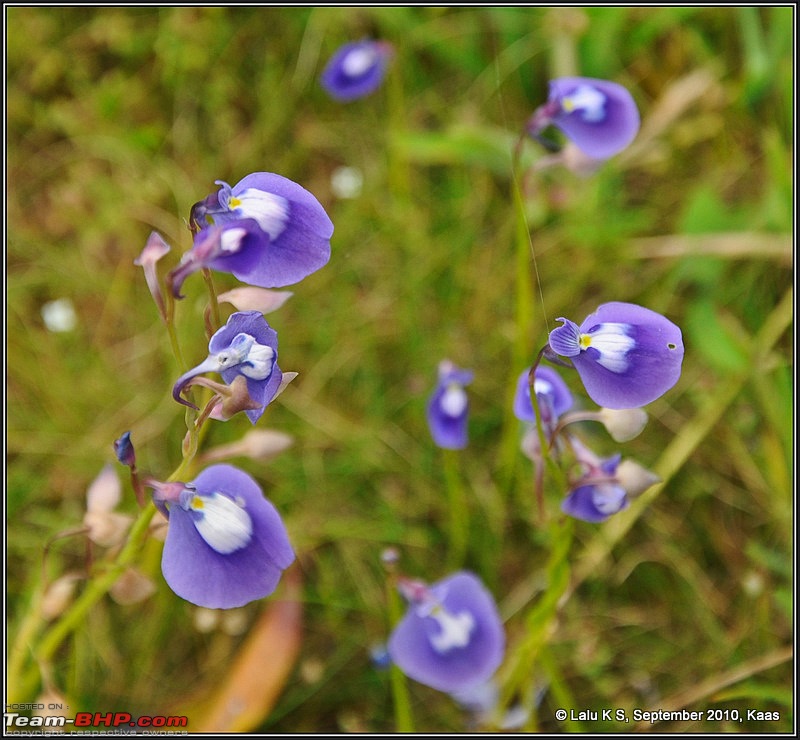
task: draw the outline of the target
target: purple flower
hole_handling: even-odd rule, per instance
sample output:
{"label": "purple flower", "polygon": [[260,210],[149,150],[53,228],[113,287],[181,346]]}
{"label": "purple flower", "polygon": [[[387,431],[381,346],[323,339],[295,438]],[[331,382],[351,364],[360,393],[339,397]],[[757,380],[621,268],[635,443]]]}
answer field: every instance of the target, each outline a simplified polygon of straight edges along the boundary
{"label": "purple flower", "polygon": [[638,109],[629,91],[619,84],[604,80],[582,77],[565,77],[550,81],[548,102],[537,109],[528,121],[527,130],[532,137],[539,138],[542,131],[550,125],[557,127],[588,156],[600,160],[608,158],[620,152],[632,142],[638,132],[640,121]]}
{"label": "purple flower", "polygon": [[330,96],[340,102],[348,102],[371,94],[380,86],[383,80],[390,60],[393,54],[393,48],[388,42],[365,39],[357,42],[348,43],[340,47],[329,61],[321,76],[321,84]]}
{"label": "purple flower", "polygon": [[293,562],[295,555],[283,523],[275,507],[265,499],[259,486],[248,474],[232,466],[222,464],[208,467],[190,484],[152,482],[154,502],[168,518],[168,529],[162,556],[162,572],[169,587],[182,598],[201,607],[223,609],[238,607],[268,595],[274,591],[284,570]]}
{"label": "purple flower", "polygon": [[574,489],[562,502],[562,511],[571,516],[592,523],[600,523],[628,506],[627,492],[618,482],[598,482],[598,483],[582,485]]}
{"label": "purple flower", "polygon": [[173,386],[173,398],[181,404],[197,408],[180,396],[181,391],[197,376],[210,372],[219,373],[229,387],[239,375],[245,378],[248,395],[259,407],[245,411],[252,424],[256,423],[269,403],[275,396],[281,384],[282,374],[277,364],[277,334],[258,311],[232,313],[224,327],[220,328],[210,339],[207,359],[181,376]]}
{"label": "purple flower", "polygon": [[602,459],[575,436],[570,436],[568,441],[576,460],[582,471],[579,479],[573,483],[571,491],[562,502],[562,510],[573,517],[593,523],[603,522],[612,515],[628,507],[630,499],[636,498],[649,488],[661,480],[659,476],[632,460],[622,460],[619,454]]}
{"label": "purple flower", "polygon": [[[534,374],[534,389],[545,428],[552,431],[559,416],[571,408],[573,404],[573,397],[566,384],[556,371],[547,367],[537,367]],[[529,376],[530,367],[519,376],[515,395],[513,408],[515,416],[522,421],[530,423],[536,423],[536,417],[531,400]]]}
{"label": "purple flower", "polygon": [[242,282],[261,287],[281,287],[298,282],[326,264],[330,257],[330,241],[334,225],[315,196],[293,181],[274,173],[258,172],[248,175],[233,187],[222,181],[216,181],[221,189],[194,205],[191,212],[191,227],[195,234],[193,248],[183,255],[180,265],[170,274],[174,294],[178,297],[184,278],[202,268],[231,273]]}
{"label": "purple flower", "polygon": [[471,573],[462,570],[432,585],[406,579],[400,580],[400,589],[409,602],[409,609],[394,629],[388,641],[388,651],[393,661],[408,677],[433,688],[447,693],[463,691],[486,681],[493,675],[503,659],[505,644],[504,628],[492,596],[477,577]]}
{"label": "purple flower", "polygon": [[472,371],[459,369],[452,362],[445,360],[438,365],[438,383],[428,403],[427,418],[430,430],[435,442],[439,447],[447,449],[464,449],[468,441],[467,426],[469,403],[464,386],[470,383],[474,377]]}
{"label": "purple flower", "polygon": [[675,384],[680,376],[684,350],[680,329],[665,317],[649,309],[631,303],[612,302],[603,304],[579,326],[568,319],[558,318],[564,324],[549,333],[549,347],[555,354],[570,358],[592,400],[599,405],[613,409],[625,409],[643,406],[661,396]]}
{"label": "purple flower", "polygon": [[584,471],[580,479],[569,494],[562,502],[562,511],[576,518],[593,523],[603,522],[612,515],[627,507],[629,503],[627,491],[617,476],[617,470],[620,464],[621,456],[616,454],[608,458],[600,458],[575,437],[570,437],[570,444],[578,461],[583,467]]}

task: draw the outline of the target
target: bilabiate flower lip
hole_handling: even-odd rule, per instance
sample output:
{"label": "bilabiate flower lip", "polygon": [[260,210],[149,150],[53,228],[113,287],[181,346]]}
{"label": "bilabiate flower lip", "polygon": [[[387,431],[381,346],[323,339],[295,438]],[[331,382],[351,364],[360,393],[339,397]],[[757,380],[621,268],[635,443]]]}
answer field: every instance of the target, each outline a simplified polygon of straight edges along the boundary
{"label": "bilabiate flower lip", "polygon": [[409,602],[408,611],[393,630],[388,642],[388,651],[393,661],[405,675],[432,688],[448,693],[466,690],[491,678],[503,660],[505,645],[504,628],[493,597],[476,575],[467,571],[459,571],[429,586],[419,581],[400,579],[399,588]]}
{"label": "bilabiate flower lip", "polygon": [[385,41],[365,39],[360,41],[345,44],[336,51],[327,64],[321,75],[320,82],[325,91],[335,100],[342,102],[349,102],[369,95],[377,90],[383,82],[389,63],[393,55],[393,46]]}
{"label": "bilabiate flower lip", "polygon": [[583,77],[563,77],[550,80],[548,101],[537,109],[528,121],[526,128],[529,135],[537,139],[549,125],[555,126],[582,151],[591,158],[601,160],[614,156],[631,144],[639,130],[640,118],[637,106],[630,92],[620,84],[606,80]]}
{"label": "bilabiate flower lip", "polygon": [[549,337],[549,348],[556,354],[570,359],[578,373],[590,398],[600,406],[612,409],[629,409],[643,406],[657,399],[674,386],[680,377],[684,351],[681,330],[671,321],[659,313],[635,304],[620,302],[610,302],[601,305],[579,325],[563,317],[558,319],[563,325],[551,331]]}
{"label": "bilabiate flower lip", "polygon": [[216,181],[221,188],[193,206],[190,219],[194,237],[193,248],[183,255],[181,263],[170,275],[174,296],[179,297],[182,283],[189,274],[204,268],[233,274],[239,280],[250,285],[267,288],[283,287],[298,282],[327,264],[331,253],[330,240],[335,229],[325,210],[314,195],[298,184],[280,175],[267,172],[255,172],[231,186],[220,180]]}
{"label": "bilabiate flower lip", "polygon": [[618,482],[601,482],[577,487],[562,501],[562,511],[571,516],[590,523],[601,523],[605,521],[612,515],[628,507],[627,492]]}
{"label": "bilabiate flower lip", "polygon": [[256,481],[245,472],[230,465],[218,464],[205,469],[189,484],[148,482],[154,490],[153,499],[157,506],[168,517],[168,528],[162,556],[162,572],[168,585],[179,597],[199,606],[215,609],[235,608],[271,594],[277,586],[283,571],[296,559],[286,529],[275,507],[264,496]]}
{"label": "bilabiate flower lip", "polygon": [[468,427],[469,400],[464,387],[473,381],[473,371],[460,369],[447,359],[439,364],[437,385],[429,400],[427,408],[427,420],[431,434],[437,446],[446,449],[464,449],[468,443]]}
{"label": "bilabiate flower lip", "polygon": [[252,424],[256,423],[269,403],[275,396],[282,381],[282,373],[277,363],[277,334],[258,311],[232,313],[225,325],[212,336],[209,345],[209,355],[204,361],[181,376],[174,385],[172,395],[177,402],[190,407],[195,406],[181,397],[182,391],[196,376],[211,372],[219,373],[227,385],[231,385],[237,377],[244,376],[250,398],[258,404],[258,408],[244,410]]}

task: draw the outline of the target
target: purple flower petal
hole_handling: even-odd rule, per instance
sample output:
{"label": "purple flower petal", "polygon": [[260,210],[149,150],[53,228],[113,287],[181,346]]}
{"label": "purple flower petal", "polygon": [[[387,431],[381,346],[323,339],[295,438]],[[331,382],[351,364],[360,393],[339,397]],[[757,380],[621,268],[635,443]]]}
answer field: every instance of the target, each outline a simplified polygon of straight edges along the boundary
{"label": "purple flower petal", "polygon": [[321,76],[321,85],[331,97],[340,102],[347,102],[364,97],[374,92],[382,83],[393,52],[391,45],[383,41],[363,40],[356,42],[348,43],[340,47],[328,62]]}
{"label": "purple flower petal", "polygon": [[227,385],[231,385],[238,376],[244,376],[250,398],[259,404],[259,408],[244,411],[254,425],[264,412],[266,407],[276,395],[281,384],[283,375],[277,363],[278,337],[259,311],[235,312],[230,316],[226,325],[218,330],[211,338],[209,344],[209,355],[202,363],[183,374],[173,386],[173,399],[185,405],[191,405],[180,396],[181,392],[194,377],[209,372],[219,373]]}
{"label": "purple flower petal", "polygon": [[188,274],[204,267],[233,274],[239,280],[258,287],[273,288],[296,283],[328,263],[330,256],[330,239],[333,233],[333,224],[318,200],[308,191],[293,181],[273,173],[259,172],[248,175],[232,187],[221,181],[219,190],[193,206],[191,219],[194,227],[200,229],[195,236],[193,249],[184,255],[181,265],[174,273],[173,282],[179,285]]}
{"label": "purple flower petal", "polygon": [[[232,313],[227,324],[212,337],[209,344],[209,351],[214,352],[223,351],[236,336],[243,333],[253,337],[259,345],[271,348],[277,359],[277,332],[271,328],[259,311]],[[282,373],[275,358],[271,371],[265,379],[246,377],[248,392],[251,398],[262,406],[258,409],[244,411],[254,425],[263,413],[266,407],[276,395],[282,380]],[[240,366],[222,370],[220,374],[227,384],[231,384],[238,374],[243,374]]]}
{"label": "purple flower petal", "polygon": [[[275,507],[265,499],[258,484],[246,473],[229,465],[215,465],[204,470],[184,493],[190,497],[198,508],[185,508],[178,502],[170,502],[168,531],[162,557],[162,572],[170,588],[180,597],[194,604],[208,608],[234,608],[268,595],[274,591],[284,570],[293,562],[295,555],[282,521]],[[225,506],[212,507],[207,502],[225,500]],[[243,523],[243,529],[235,530],[234,524]],[[198,526],[199,517],[205,516],[207,520]],[[231,525],[229,511],[236,512]],[[234,543],[227,547],[221,546],[221,541]]]}
{"label": "purple flower petal", "polygon": [[578,327],[568,319],[558,319],[565,323],[551,332],[549,339],[550,348],[558,354],[570,357],[590,397],[598,405],[613,409],[623,409],[643,406],[658,398],[675,385],[680,376],[684,350],[680,329],[665,317],[649,309],[631,303],[611,302],[602,305]]}
{"label": "purple flower petal", "polygon": [[473,573],[459,572],[431,585],[428,590],[431,598],[420,603],[412,603],[407,612],[392,632],[388,642],[388,651],[394,663],[409,677],[435,689],[446,692],[462,691],[490,679],[502,661],[505,647],[505,636],[502,622],[492,596]]}
{"label": "purple flower petal", "polygon": [[639,130],[640,120],[638,109],[629,91],[619,84],[604,80],[581,77],[563,77],[551,81],[548,102],[558,104],[558,111],[552,116],[551,123],[557,127],[587,155],[596,159],[606,159],[620,152],[632,142]]}
{"label": "purple flower petal", "polygon": [[573,490],[562,502],[562,511],[571,516],[592,523],[599,523],[604,521],[614,514],[628,507],[628,501],[626,491],[620,484],[608,482],[581,486]]}
{"label": "purple flower petal", "polygon": [[[556,418],[571,408],[573,404],[573,397],[566,384],[556,371],[548,367],[542,366],[536,368],[534,376],[534,388],[539,400],[540,407],[546,404],[548,408]],[[536,417],[531,400],[529,379],[530,367],[520,374],[518,379],[513,408],[515,416],[522,421],[535,423]]]}

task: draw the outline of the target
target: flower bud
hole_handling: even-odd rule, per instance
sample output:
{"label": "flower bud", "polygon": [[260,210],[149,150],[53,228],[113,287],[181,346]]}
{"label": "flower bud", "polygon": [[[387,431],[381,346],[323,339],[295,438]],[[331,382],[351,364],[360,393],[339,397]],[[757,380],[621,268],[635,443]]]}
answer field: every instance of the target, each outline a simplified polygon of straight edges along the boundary
{"label": "flower bud", "polygon": [[617,442],[624,442],[632,439],[639,435],[646,425],[649,416],[642,408],[620,409],[601,408],[598,413],[599,419],[604,425],[611,436]]}
{"label": "flower bud", "polygon": [[102,547],[112,547],[121,543],[132,522],[132,517],[111,511],[88,511],[84,516],[83,523],[89,529],[88,536],[91,541]]}
{"label": "flower bud", "polygon": [[115,453],[119,462],[127,466],[132,468],[136,466],[136,460],[134,448],[130,438],[130,432],[125,432],[120,438],[114,441],[113,445]]}
{"label": "flower bud", "polygon": [[75,588],[80,576],[74,573],[68,573],[54,580],[47,588],[43,596],[41,604],[41,613],[44,618],[49,621],[58,617],[64,612],[71,602],[74,594]]}
{"label": "flower bud", "polygon": [[619,463],[616,472],[616,478],[625,490],[630,498],[638,496],[653,485],[661,481],[660,477],[632,460],[626,459]]}
{"label": "flower bud", "polygon": [[251,286],[244,286],[232,289],[218,295],[217,299],[219,303],[227,302],[233,305],[237,311],[259,311],[263,313],[268,313],[278,309],[293,295],[293,291],[281,291]]}
{"label": "flower bud", "polygon": [[294,439],[289,435],[275,430],[265,429],[254,429],[245,434],[241,439],[235,442],[215,447],[208,451],[203,457],[204,462],[225,460],[235,457],[245,457],[255,460],[269,460],[290,447]]}
{"label": "flower bud", "polygon": [[125,605],[134,604],[143,601],[156,592],[156,586],[153,580],[143,574],[134,568],[128,568],[121,575],[113,585],[110,590],[110,595],[118,604]]}

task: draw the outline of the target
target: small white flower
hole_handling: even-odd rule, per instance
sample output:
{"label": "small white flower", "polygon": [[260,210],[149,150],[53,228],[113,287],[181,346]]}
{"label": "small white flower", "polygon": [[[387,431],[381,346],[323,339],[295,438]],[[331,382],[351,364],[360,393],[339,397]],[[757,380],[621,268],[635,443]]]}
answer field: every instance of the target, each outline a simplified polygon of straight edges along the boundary
{"label": "small white flower", "polygon": [[77,326],[77,316],[75,312],[73,304],[69,298],[61,298],[44,304],[41,309],[41,314],[46,327],[50,331],[56,333],[60,333],[72,331]]}
{"label": "small white flower", "polygon": [[361,194],[363,186],[363,176],[361,171],[357,168],[349,166],[341,166],[334,170],[331,176],[331,185],[334,195],[342,199],[350,199],[358,197]]}

